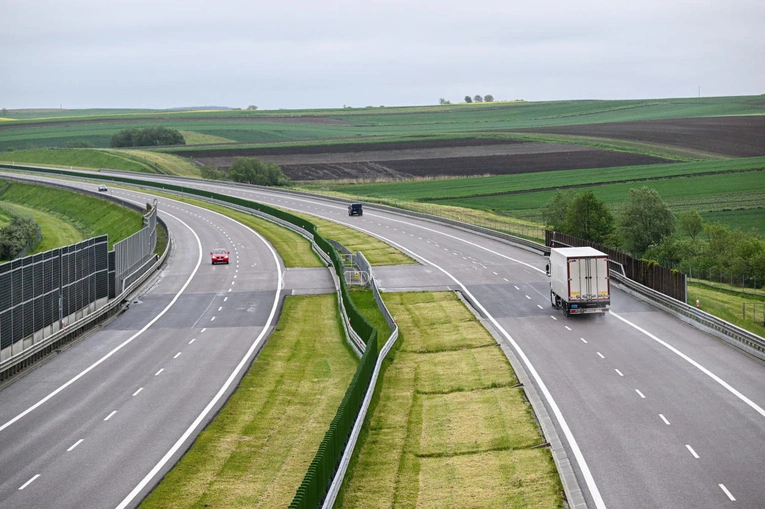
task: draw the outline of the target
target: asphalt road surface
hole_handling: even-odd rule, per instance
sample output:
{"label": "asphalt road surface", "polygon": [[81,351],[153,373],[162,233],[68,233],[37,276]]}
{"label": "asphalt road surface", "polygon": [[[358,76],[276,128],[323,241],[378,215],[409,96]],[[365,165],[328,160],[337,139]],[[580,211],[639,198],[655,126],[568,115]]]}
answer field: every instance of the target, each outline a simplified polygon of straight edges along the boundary
{"label": "asphalt road surface", "polygon": [[[514,350],[542,397],[569,457],[590,508],[765,508],[765,484],[761,480],[765,446],[765,364],[613,287],[612,311],[607,317],[587,316],[567,318],[550,306],[544,257],[474,233],[365,206],[364,216],[348,218],[345,204],[269,191],[224,187],[229,194],[334,220],[382,238],[418,259],[420,266],[377,268],[375,274],[386,291],[457,289],[483,314],[497,338]],[[0,424],[0,500],[3,507],[114,507],[133,491],[142,494],[140,483],[182,436],[259,334],[279,288],[275,263],[259,239],[228,220],[205,213],[200,217],[161,205],[159,210],[181,218],[190,228],[168,217],[173,234],[187,246],[195,246],[191,229],[198,230],[206,245],[179,253],[156,284],[129,311],[97,333],[0,392],[0,423],[8,423],[144,327],[189,279],[199,248],[204,256],[214,242],[240,248],[240,270],[252,272],[246,283],[231,276],[237,265],[209,267],[203,263],[174,307],[137,338],[52,398],[9,425]],[[225,295],[241,293],[239,304],[219,304]],[[213,369],[195,369],[207,362],[221,362]],[[200,182],[199,187],[220,190],[218,186]],[[173,453],[168,465],[181,453]]]}

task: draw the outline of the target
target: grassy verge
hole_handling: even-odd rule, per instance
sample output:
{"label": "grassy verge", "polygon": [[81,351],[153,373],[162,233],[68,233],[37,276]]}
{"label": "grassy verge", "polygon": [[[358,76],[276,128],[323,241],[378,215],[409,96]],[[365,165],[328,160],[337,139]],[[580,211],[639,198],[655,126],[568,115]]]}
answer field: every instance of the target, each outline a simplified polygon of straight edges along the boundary
{"label": "grassy verge", "polygon": [[34,250],[29,255],[40,253],[63,246],[76,243],[86,239],[85,234],[64,220],[43,211],[17,204],[6,202],[0,203],[0,207],[18,216],[28,218],[30,217],[40,226],[42,235],[40,242]]}
{"label": "grassy verge", "polygon": [[[43,231],[43,239],[48,249],[59,246],[50,243],[64,242],[63,246],[69,243],[71,233],[63,233],[64,226],[60,223],[66,223],[79,232],[82,239],[105,234],[109,234],[109,250],[117,242],[140,230],[142,226],[142,214],[131,209],[127,209],[109,201],[95,198],[72,192],[41,186],[14,182],[4,188],[0,196],[0,201],[6,202],[47,214],[50,218],[39,216],[45,227]],[[50,241],[60,235],[65,235],[62,239]],[[55,223],[51,218],[59,219]]]}
{"label": "grassy verge", "polygon": [[[704,311],[761,336],[765,338],[765,327],[763,323],[763,306],[765,306],[765,295],[762,291],[757,295],[724,285],[711,285],[706,283],[688,282],[688,303],[694,306],[698,298],[700,305],[700,309]],[[745,303],[759,302],[757,315],[748,314],[744,319],[742,306]],[[749,312],[753,311],[750,306]]]}
{"label": "grassy verge", "polygon": [[169,193],[163,193],[152,190],[151,193],[157,196],[164,197],[210,210],[224,215],[242,223],[264,236],[274,247],[282,259],[286,267],[322,267],[326,265],[312,249],[309,241],[293,231],[261,218],[222,206]]}
{"label": "grassy verge", "polygon": [[191,448],[142,504],[142,508],[237,507],[287,507],[292,500],[356,369],[356,360],[345,345],[337,317],[336,298],[332,295],[287,297],[278,326],[234,394],[212,423],[201,433]]}
{"label": "grassy verge", "polygon": [[316,225],[322,236],[340,243],[352,252],[361,251],[372,266],[407,264],[416,263],[416,261],[404,253],[384,242],[376,238],[349,227],[330,221],[306,214],[301,214],[289,211],[294,214],[306,218]]}
{"label": "grassy verge", "polygon": [[562,489],[550,452],[544,448],[533,448],[544,443],[512,368],[492,337],[452,293],[421,293],[385,294],[386,303],[397,320],[401,332],[400,343],[387,364],[375,403],[360,441],[358,455],[345,481],[337,507],[349,508],[402,507],[490,507],[563,508]]}

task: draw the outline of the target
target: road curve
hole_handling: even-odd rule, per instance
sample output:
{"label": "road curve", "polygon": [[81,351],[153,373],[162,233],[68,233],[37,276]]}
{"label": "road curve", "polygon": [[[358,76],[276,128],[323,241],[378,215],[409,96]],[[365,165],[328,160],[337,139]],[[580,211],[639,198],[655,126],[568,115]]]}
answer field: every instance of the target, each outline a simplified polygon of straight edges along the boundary
{"label": "road curve", "polygon": [[[233,390],[274,323],[281,294],[283,268],[271,246],[250,229],[224,216],[160,197],[159,214],[168,224],[176,249],[154,283],[133,299],[127,311],[0,391],[0,506],[4,508],[96,508],[135,507],[146,493],[177,460]],[[208,251],[219,246],[231,249],[231,264],[211,266]],[[141,204],[151,199],[143,193],[115,190],[110,191]]]}

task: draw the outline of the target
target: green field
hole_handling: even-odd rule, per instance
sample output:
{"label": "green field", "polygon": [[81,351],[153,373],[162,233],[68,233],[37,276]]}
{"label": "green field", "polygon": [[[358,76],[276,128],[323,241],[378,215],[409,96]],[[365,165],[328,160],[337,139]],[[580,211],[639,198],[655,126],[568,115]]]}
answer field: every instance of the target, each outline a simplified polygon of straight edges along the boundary
{"label": "green field", "polygon": [[[232,110],[216,111],[74,110],[67,112],[56,110],[41,111],[36,119],[30,111],[17,113],[11,109],[6,117],[14,120],[0,121],[0,127],[14,126],[0,130],[0,150],[61,146],[81,138],[97,147],[107,147],[111,135],[123,129],[161,125],[179,130],[223,138],[241,143],[271,145],[292,142],[314,143],[321,140],[371,140],[382,137],[457,136],[480,133],[496,136],[498,131],[531,127],[676,118],[704,117],[722,115],[765,115],[765,107],[760,96],[607,101],[502,102],[478,104],[458,104],[441,106],[353,108],[318,110],[239,111]],[[311,121],[311,117],[332,118],[335,122]],[[251,122],[231,121],[243,118],[257,119]],[[303,117],[300,122],[290,121],[297,116]]]}

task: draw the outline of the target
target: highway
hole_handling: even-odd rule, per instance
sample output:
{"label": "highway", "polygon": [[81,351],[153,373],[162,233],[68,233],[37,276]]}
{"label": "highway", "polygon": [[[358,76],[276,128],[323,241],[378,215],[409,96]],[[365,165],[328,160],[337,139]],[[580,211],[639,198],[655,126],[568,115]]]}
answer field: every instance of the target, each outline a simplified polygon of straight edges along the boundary
{"label": "highway", "polygon": [[[765,452],[765,364],[619,290],[613,289],[612,313],[604,318],[589,316],[567,318],[550,306],[544,257],[474,233],[365,206],[364,216],[349,218],[344,204],[272,191],[198,183],[202,187],[333,220],[382,238],[418,259],[420,267],[380,267],[375,273],[385,291],[454,289],[462,292],[484,316],[498,340],[512,348],[540,393],[573,466],[589,508],[676,508],[765,507],[765,486],[759,475]],[[108,507],[122,502],[140,483],[187,428],[245,352],[230,353],[238,336],[263,331],[266,305],[259,308],[264,316],[251,326],[252,317],[232,306],[230,318],[217,318],[213,346],[209,326],[219,300],[232,288],[232,267],[204,265],[205,246],[179,252],[155,285],[130,310],[98,332],[0,392],[0,502],[6,507],[76,507],[77,496],[81,507]],[[243,265],[234,290],[251,302],[272,302],[279,290],[279,272],[261,240],[232,222],[207,213],[193,220],[193,212],[164,206],[160,198],[160,214],[173,214],[190,226],[164,215],[180,245],[194,246],[193,229],[207,242],[229,243],[247,251],[246,261],[258,260],[255,267]],[[45,403],[7,427],[1,427],[149,323],[186,281],[191,281],[177,304],[138,338]],[[220,348],[220,374],[195,368],[212,357],[202,347]],[[75,486],[79,488],[61,504],[47,505]],[[200,248],[203,260],[197,275],[190,276]],[[161,445],[154,444],[154,435],[167,435]],[[217,225],[230,234],[232,241],[223,236]],[[88,454],[82,461],[69,458]],[[66,450],[84,438],[71,452]]]}

